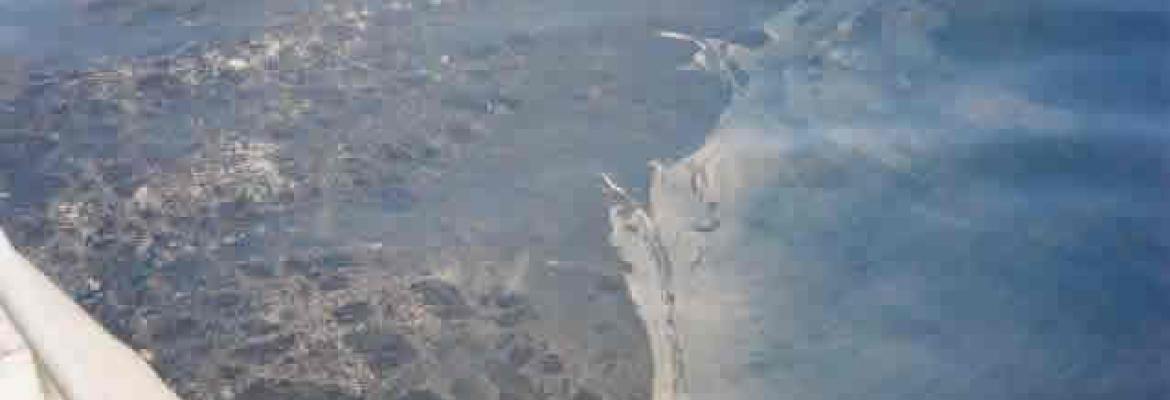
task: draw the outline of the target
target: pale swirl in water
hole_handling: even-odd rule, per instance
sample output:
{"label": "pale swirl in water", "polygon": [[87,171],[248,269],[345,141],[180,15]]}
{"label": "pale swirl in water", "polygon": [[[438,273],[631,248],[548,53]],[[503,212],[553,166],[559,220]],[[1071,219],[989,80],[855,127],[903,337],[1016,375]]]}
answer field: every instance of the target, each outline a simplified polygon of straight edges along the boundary
{"label": "pale swirl in water", "polygon": [[[1167,295],[1156,264],[1165,259],[1166,232],[1156,224],[1164,219],[1156,177],[1139,167],[1157,166],[1166,142],[1126,131],[1105,136],[1088,128],[1107,118],[1103,113],[1083,115],[1038,100],[1007,83],[1013,72],[1029,80],[1042,69],[1021,65],[979,74],[942,54],[936,35],[960,15],[927,1],[846,1],[800,2],[758,26],[760,39],[748,45],[669,32],[662,36],[693,41],[699,48],[689,68],[720,74],[737,92],[705,146],[682,160],[654,165],[647,202],[641,205],[607,176],[613,242],[631,267],[626,278],[653,345],[655,400],[1117,398],[1166,392],[1166,347]],[[1116,237],[1120,221],[1128,222],[1129,245]],[[1151,350],[1128,355],[1134,343]]]}

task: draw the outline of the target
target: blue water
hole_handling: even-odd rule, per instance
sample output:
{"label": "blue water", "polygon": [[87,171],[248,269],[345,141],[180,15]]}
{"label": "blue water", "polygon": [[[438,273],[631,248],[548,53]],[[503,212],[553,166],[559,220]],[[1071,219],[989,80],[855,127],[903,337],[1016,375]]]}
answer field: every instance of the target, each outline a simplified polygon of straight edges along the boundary
{"label": "blue water", "polygon": [[77,68],[104,59],[119,59],[169,55],[193,44],[243,38],[292,15],[319,7],[311,2],[293,1],[245,1],[187,0],[163,2],[135,0],[41,0],[35,1],[5,0],[0,3],[0,54],[59,68]]}
{"label": "blue water", "polygon": [[[440,167],[410,165],[428,180],[414,187],[378,175],[360,196],[301,204],[272,231],[290,236],[256,244],[373,242],[440,249],[449,246],[531,249],[572,267],[534,273],[532,296],[566,324],[588,310],[579,277],[613,272],[596,174],[609,171],[636,187],[647,178],[647,160],[683,158],[723,131],[750,131],[732,141],[767,153],[759,169],[736,172],[763,178],[740,190],[739,202],[720,205],[728,240],[716,242],[710,268],[762,279],[743,289],[757,330],[694,341],[693,346],[733,345],[751,356],[741,360],[744,394],[763,386],[776,399],[1158,399],[1170,397],[1170,64],[1170,8],[1165,1],[810,1],[827,23],[861,15],[855,32],[858,67],[839,67],[807,37],[792,37],[747,72],[746,92],[737,93],[717,76],[673,69],[687,61],[691,46],[654,36],[661,28],[723,39],[748,36],[791,2],[626,0],[468,2],[469,13],[429,13],[423,1],[409,19],[388,11],[389,2],[369,1],[382,24],[404,24],[413,41],[407,46],[385,37],[366,38],[365,61],[391,61],[394,50],[408,54],[410,70],[442,70],[440,56],[454,53],[457,66],[475,50],[530,46],[537,49],[514,71],[486,71],[493,81],[447,81],[439,94],[501,91],[520,100],[520,111],[484,123],[492,133]],[[46,75],[199,52],[254,38],[322,5],[316,2],[266,1],[0,0],[0,56]],[[52,169],[67,156],[126,159],[137,180],[162,161],[181,159],[200,141],[187,117],[203,117],[211,127],[250,129],[257,137],[271,133],[257,111],[284,94],[276,82],[244,87],[228,76],[170,100],[162,116],[140,117],[151,141],[133,144],[102,120],[62,123],[64,150],[8,152],[2,162],[31,170]],[[280,138],[283,152],[307,175],[338,143],[362,150],[433,126],[402,115],[439,113],[440,126],[469,111],[395,105],[400,93],[377,98],[333,84],[363,74],[353,70],[302,83],[304,97],[321,103]],[[15,215],[8,203],[42,211],[70,193],[57,170],[43,175],[9,173],[1,189],[12,194],[1,215]],[[55,98],[31,92],[29,121],[49,120]],[[702,384],[725,378],[698,366],[694,400],[725,399]],[[935,12],[884,25],[900,8]],[[610,100],[586,102],[595,83]]]}
{"label": "blue water", "polygon": [[[746,66],[751,82],[732,99],[702,152],[668,167],[654,182],[648,211],[658,226],[649,249],[664,248],[669,260],[632,258],[636,268],[671,270],[662,286],[673,345],[681,349],[678,390],[694,398],[909,399],[1156,399],[1170,395],[1170,274],[1170,119],[1170,68],[1170,15],[1160,3],[966,2],[959,4],[917,2],[809,1],[758,26],[776,33],[776,42],[730,60]],[[687,228],[687,221],[721,220],[717,228]]]}

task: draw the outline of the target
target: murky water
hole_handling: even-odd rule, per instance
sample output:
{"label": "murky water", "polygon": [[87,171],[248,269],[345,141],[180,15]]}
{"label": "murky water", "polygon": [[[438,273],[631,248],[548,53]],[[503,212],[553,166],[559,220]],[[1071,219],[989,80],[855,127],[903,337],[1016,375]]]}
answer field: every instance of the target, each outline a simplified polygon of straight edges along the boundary
{"label": "murky water", "polygon": [[[1167,138],[1167,9],[1160,1],[810,2],[812,12],[787,26],[776,22],[790,1],[187,1],[161,3],[131,0],[2,2],[0,6],[0,194],[0,221],[23,249],[125,341],[154,353],[154,364],[188,398],[645,399],[655,390],[647,331],[621,275],[646,261],[622,262],[610,244],[600,173],[611,174],[650,203],[659,241],[673,258],[707,268],[675,275],[693,399],[785,395],[824,399],[941,396],[951,398],[1138,398],[1164,389],[1165,307]],[[736,70],[693,71],[676,68],[692,60],[693,43],[661,37],[663,30],[732,41]],[[647,161],[683,159],[654,174]],[[768,42],[761,37],[761,26],[783,29]],[[695,168],[711,170],[709,181],[691,179]]]}
{"label": "murky water", "polygon": [[1167,305],[1168,217],[1167,46],[1170,30],[1168,14],[1133,12],[1107,4],[985,3],[952,6],[922,2],[813,1],[798,4],[758,26],[771,39],[758,48],[726,51],[724,68],[742,66],[751,78],[733,99],[703,148],[683,159],[659,166],[651,181],[648,205],[638,206],[614,187],[613,237],[634,270],[628,275],[633,296],[649,325],[655,357],[655,398],[803,399],[1006,398],[1155,398],[1167,394]]}

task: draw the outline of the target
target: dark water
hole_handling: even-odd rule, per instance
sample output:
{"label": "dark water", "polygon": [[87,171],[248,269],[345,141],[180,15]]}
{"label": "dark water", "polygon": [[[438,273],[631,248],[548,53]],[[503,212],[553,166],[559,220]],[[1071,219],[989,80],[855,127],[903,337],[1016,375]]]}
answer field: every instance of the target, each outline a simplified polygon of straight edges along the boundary
{"label": "dark water", "polygon": [[673,70],[692,50],[686,45],[656,38],[656,28],[725,33],[780,5],[748,1],[732,8],[720,2],[396,2],[94,2],[3,3],[3,133],[0,217],[16,243],[112,331],[135,348],[151,350],[160,373],[186,398],[309,398],[636,399],[648,396],[649,367],[644,338],[608,243],[597,173],[621,171],[633,180],[646,176],[645,161],[698,147],[728,99],[718,79]]}
{"label": "dark water", "polygon": [[[764,356],[754,362],[795,395],[811,398],[906,398],[935,381],[947,398],[1159,398],[1166,388],[1166,289],[1170,103],[1170,17],[1161,1],[899,2],[940,8],[945,21],[927,35],[858,28],[876,70],[802,75],[826,60],[779,54],[747,75],[760,97],[740,98],[720,75],[678,70],[694,50],[688,43],[659,38],[659,29],[720,38],[740,38],[790,4],[770,1],[288,1],[0,0],[0,221],[19,245],[117,334],[134,346],[153,350],[161,373],[192,399],[333,397],[493,399],[648,399],[651,369],[645,335],[621,279],[622,264],[611,249],[597,174],[609,172],[639,188],[649,178],[647,161],[691,155],[713,131],[732,126],[760,130],[759,147],[798,143],[789,160],[760,173],[838,190],[820,193],[761,183],[742,206],[744,234],[726,248],[744,250],[727,263],[781,259],[823,267],[812,274],[791,273],[755,301],[761,309],[794,310],[785,342],[753,342]],[[887,375],[857,362],[898,356],[886,335],[926,345]],[[873,351],[861,357],[849,346],[833,347],[830,325],[858,332]],[[988,351],[986,342],[945,342],[970,338],[993,340],[1019,357]],[[832,1],[842,15],[883,7]],[[768,350],[807,342],[805,334],[822,338],[806,348],[769,355]]]}

